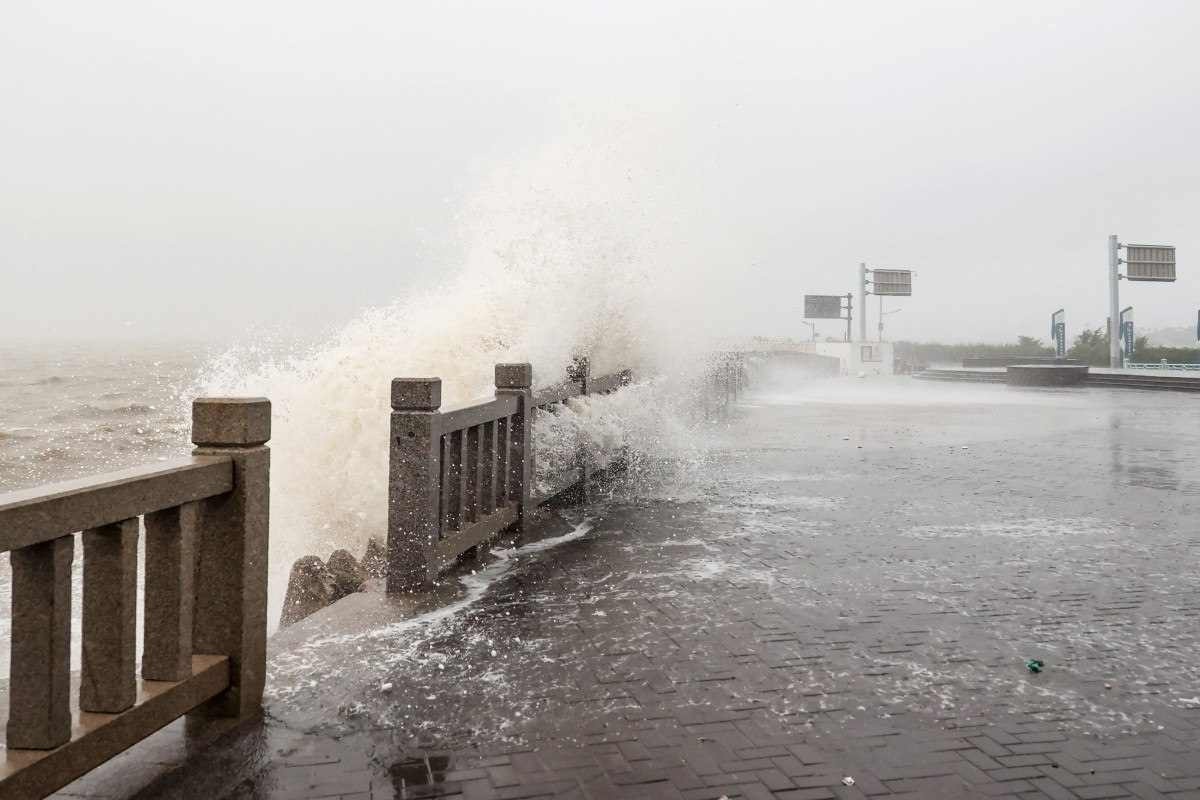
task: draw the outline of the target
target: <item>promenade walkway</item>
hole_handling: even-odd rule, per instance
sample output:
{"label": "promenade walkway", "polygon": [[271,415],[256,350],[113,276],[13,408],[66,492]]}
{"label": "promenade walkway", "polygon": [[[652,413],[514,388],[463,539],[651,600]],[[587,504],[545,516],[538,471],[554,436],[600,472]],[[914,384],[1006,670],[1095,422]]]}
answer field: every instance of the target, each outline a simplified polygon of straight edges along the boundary
{"label": "promenade walkway", "polygon": [[[526,547],[467,580],[467,598],[434,615],[401,622],[380,595],[363,594],[274,642],[266,724],[224,733],[141,796],[228,798],[787,798],[1200,798],[1200,475],[1200,415],[1189,395],[1090,390],[1025,392],[1001,386],[932,385],[897,381],[825,381],[800,395],[763,393],[739,407],[700,480],[674,496],[637,497],[596,509],[594,518],[550,548]],[[183,757],[186,746],[168,730],[67,792],[121,797],[132,777]],[[1045,662],[1040,674],[1026,669],[1029,658]]]}

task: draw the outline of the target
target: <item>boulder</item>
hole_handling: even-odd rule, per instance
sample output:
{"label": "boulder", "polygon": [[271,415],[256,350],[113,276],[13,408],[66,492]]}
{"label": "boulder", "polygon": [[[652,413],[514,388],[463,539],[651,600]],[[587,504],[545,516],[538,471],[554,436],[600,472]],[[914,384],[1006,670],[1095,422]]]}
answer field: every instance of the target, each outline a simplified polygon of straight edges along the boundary
{"label": "boulder", "polygon": [[369,541],[364,555],[360,563],[367,575],[373,578],[385,578],[387,573],[387,552],[386,547],[379,539],[372,537]]}
{"label": "boulder", "polygon": [[315,556],[307,556],[296,560],[290,574],[280,622],[281,626],[286,626],[299,621],[333,602],[335,598],[335,583],[333,574],[321,559]]}
{"label": "boulder", "polygon": [[332,553],[327,563],[327,568],[333,580],[334,595],[331,602],[360,591],[364,590],[367,577],[366,573],[356,558],[348,550],[340,549]]}

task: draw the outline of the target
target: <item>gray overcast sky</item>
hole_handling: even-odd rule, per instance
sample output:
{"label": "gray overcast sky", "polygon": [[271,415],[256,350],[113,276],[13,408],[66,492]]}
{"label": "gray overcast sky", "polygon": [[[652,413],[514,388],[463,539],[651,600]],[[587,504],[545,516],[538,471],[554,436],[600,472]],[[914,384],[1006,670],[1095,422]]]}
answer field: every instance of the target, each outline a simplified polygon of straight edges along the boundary
{"label": "gray overcast sky", "polygon": [[1142,328],[1191,324],[1200,301],[1200,2],[882,2],[676,3],[252,2],[158,3],[9,0],[0,14],[0,335],[206,336],[266,325],[310,331],[454,273],[468,246],[462,232],[473,194],[499,168],[520,181],[520,164],[550,141],[570,140],[671,213],[672,242],[652,254],[693,276],[692,295],[722,332],[801,334],[794,318],[803,294],[848,292],[859,260],[917,269],[916,292],[888,322],[890,336],[958,340],[1046,336],[1050,311],[1065,305],[1071,332],[1105,320],[1105,236],[1178,245],[1181,278],[1175,285],[1122,284]]}

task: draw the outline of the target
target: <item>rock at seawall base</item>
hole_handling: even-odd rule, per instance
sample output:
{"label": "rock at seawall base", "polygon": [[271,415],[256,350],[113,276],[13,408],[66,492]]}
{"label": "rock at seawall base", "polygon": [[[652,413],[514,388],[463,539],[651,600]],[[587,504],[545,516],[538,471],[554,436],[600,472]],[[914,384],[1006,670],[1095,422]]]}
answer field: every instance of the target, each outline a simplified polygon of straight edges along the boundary
{"label": "rock at seawall base", "polygon": [[299,621],[333,602],[335,589],[333,575],[323,561],[315,556],[307,556],[297,560],[292,567],[280,622],[281,626],[286,626]]}
{"label": "rock at seawall base", "polygon": [[367,576],[362,564],[347,550],[336,550],[325,563],[318,556],[307,556],[297,560],[291,569],[280,625],[285,627],[299,621],[345,597],[365,589]]}
{"label": "rock at seawall base", "polygon": [[360,563],[363,569],[370,578],[385,578],[387,574],[387,554],[386,547],[378,538],[370,537],[366,551]]}
{"label": "rock at seawall base", "polygon": [[364,589],[367,577],[366,573],[356,558],[348,550],[340,549],[332,553],[326,564],[333,580],[334,588],[333,602],[337,600]]}

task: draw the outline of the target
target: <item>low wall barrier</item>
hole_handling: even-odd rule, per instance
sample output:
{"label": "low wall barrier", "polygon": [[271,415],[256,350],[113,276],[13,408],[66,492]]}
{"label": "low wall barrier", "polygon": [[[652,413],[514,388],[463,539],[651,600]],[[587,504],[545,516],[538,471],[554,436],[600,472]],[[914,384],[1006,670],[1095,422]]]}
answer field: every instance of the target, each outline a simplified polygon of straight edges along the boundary
{"label": "low wall barrier", "polygon": [[495,369],[495,397],[453,409],[441,410],[441,378],[393,379],[390,453],[387,591],[413,591],[437,579],[442,570],[481,547],[505,529],[522,522],[526,513],[550,497],[579,485],[586,488],[591,476],[583,458],[578,468],[558,477],[555,490],[540,497],[533,492],[534,458],[532,431],[538,413],[545,413],[575,397],[613,392],[632,381],[629,369],[600,377],[591,376],[589,362],[581,357],[572,364],[565,381],[534,391],[531,364],[496,364]]}
{"label": "low wall barrier", "polygon": [[[0,495],[0,551],[11,553],[12,585],[11,663],[5,748],[0,766],[0,797],[40,797],[51,793],[186,713],[247,718],[260,710],[265,674],[269,476],[270,403],[265,399],[210,399],[196,399],[192,419],[193,455],[188,458]],[[72,708],[71,637],[72,569],[76,532],[80,532],[83,552],[82,621],[82,668],[78,678],[78,708]],[[144,644],[139,678],[136,660],[136,623],[139,516],[145,528]]]}

